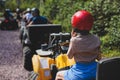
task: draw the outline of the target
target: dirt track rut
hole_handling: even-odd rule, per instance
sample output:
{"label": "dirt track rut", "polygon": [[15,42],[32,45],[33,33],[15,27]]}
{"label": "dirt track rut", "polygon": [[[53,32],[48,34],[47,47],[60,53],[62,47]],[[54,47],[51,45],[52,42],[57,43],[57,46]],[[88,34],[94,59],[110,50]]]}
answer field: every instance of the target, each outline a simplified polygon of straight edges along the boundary
{"label": "dirt track rut", "polygon": [[28,72],[23,68],[22,61],[22,47],[20,43],[19,36],[19,30],[15,31],[1,31],[0,29],[0,80],[27,80]]}

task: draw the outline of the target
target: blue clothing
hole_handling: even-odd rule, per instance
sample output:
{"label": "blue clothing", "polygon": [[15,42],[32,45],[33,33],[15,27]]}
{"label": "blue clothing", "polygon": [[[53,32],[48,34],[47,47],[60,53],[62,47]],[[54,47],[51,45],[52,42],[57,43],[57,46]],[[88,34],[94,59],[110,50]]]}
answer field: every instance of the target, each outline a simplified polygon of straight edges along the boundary
{"label": "blue clothing", "polygon": [[97,62],[93,61],[95,62],[86,63],[82,63],[78,62],[74,65],[71,67],[73,68],[71,68],[67,71],[64,73],[64,79],[67,80],[94,80],[96,77],[96,72]]}
{"label": "blue clothing", "polygon": [[36,16],[32,18],[33,25],[34,24],[47,24],[48,22],[47,18],[46,18],[42,16]]}
{"label": "blue clothing", "polygon": [[10,20],[10,18],[13,18],[13,16],[11,12],[5,12],[4,15],[5,19]]}

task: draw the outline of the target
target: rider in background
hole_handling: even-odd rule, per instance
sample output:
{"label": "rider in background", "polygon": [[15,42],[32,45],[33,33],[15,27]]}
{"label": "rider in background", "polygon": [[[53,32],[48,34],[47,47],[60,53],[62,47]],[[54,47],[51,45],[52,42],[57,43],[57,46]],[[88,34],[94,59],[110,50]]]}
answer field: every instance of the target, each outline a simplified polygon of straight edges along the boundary
{"label": "rider in background", "polygon": [[70,59],[74,58],[74,59],[76,63],[68,70],[60,71],[57,73],[56,80],[95,80],[96,76],[96,72],[97,64],[96,60],[100,60],[101,59],[101,55],[100,46],[101,45],[100,40],[97,36],[90,33],[90,31],[93,25],[94,20],[92,16],[88,11],[82,10],[77,12],[72,16],[71,22],[72,26],[72,27],[70,43],[69,48],[67,54],[68,58]]}
{"label": "rider in background", "polygon": [[27,25],[32,17],[33,17],[31,13],[31,9],[29,8],[27,8],[23,16],[23,19],[26,23]]}
{"label": "rider in background", "polygon": [[18,7],[16,10],[16,18],[17,22],[20,22],[22,18],[21,13],[22,13],[20,9]]}
{"label": "rider in background", "polygon": [[14,16],[13,17],[12,13],[10,9],[5,9],[5,11],[3,15],[6,21],[7,20],[11,20],[9,21],[13,20]]}
{"label": "rider in background", "polygon": [[31,12],[33,16],[30,21],[28,25],[35,24],[45,24],[50,23],[46,17],[40,15],[40,13],[39,9],[35,8],[32,8]]}
{"label": "rider in background", "polygon": [[18,24],[19,27],[21,27],[20,22],[21,24],[22,16],[22,12],[20,8],[17,8],[16,11],[16,20]]}

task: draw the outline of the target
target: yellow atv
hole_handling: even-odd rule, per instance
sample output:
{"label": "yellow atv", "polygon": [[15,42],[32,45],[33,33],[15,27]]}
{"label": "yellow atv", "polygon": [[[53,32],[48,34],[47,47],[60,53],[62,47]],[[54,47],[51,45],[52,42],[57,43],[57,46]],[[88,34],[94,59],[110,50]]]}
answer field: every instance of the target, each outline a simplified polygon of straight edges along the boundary
{"label": "yellow atv", "polygon": [[74,60],[69,60],[67,57],[66,53],[68,49],[69,45],[70,35],[70,33],[62,33],[62,29],[61,25],[57,24],[40,24],[36,25],[32,25],[26,28],[23,32],[24,32],[22,40],[21,39],[23,46],[23,54],[24,68],[29,71],[31,71],[30,75],[29,76],[29,80],[54,80],[57,72],[60,70],[67,69],[74,64]]}
{"label": "yellow atv", "polygon": [[41,45],[41,49],[38,49],[36,50],[37,54],[35,55],[33,55],[32,60],[33,68],[33,72],[31,72],[31,74],[29,78],[31,80],[55,80],[56,73],[60,70],[69,69],[74,63],[74,59],[68,59],[67,54],[66,56],[67,49],[68,51],[69,44],[70,34],[68,33],[51,33],[49,39],[50,39],[49,42],[48,46],[47,44],[45,44]]}
{"label": "yellow atv", "polygon": [[32,59],[31,59],[34,54],[38,54],[36,52],[37,49],[41,49],[41,44],[46,44],[44,43],[48,44],[49,42],[49,35],[52,33],[58,33],[62,31],[61,25],[59,24],[37,24],[35,25],[31,25],[27,27],[25,27],[21,30],[20,31],[21,38],[20,39],[22,44],[23,50],[23,65],[26,70],[31,71],[33,70],[32,61]]}

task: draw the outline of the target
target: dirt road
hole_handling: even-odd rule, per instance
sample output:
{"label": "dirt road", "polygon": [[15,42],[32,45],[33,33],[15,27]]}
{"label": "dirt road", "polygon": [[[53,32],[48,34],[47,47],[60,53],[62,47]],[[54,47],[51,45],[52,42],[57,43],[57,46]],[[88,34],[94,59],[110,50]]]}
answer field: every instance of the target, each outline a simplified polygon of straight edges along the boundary
{"label": "dirt road", "polygon": [[1,31],[0,29],[0,80],[27,80],[28,72],[23,68],[22,61],[22,47],[20,43],[19,37],[19,33],[18,29],[17,31]]}

